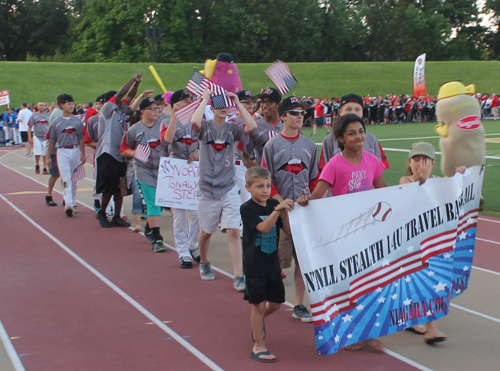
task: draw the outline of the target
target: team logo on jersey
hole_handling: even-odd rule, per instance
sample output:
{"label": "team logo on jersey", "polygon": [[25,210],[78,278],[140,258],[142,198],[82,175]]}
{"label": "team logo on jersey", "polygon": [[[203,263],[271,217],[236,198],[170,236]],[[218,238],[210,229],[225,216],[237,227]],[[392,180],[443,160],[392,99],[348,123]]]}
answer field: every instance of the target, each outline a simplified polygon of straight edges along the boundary
{"label": "team logo on jersey", "polygon": [[299,159],[293,159],[285,163],[279,167],[277,171],[281,171],[281,170],[290,172],[294,175],[298,175],[304,170],[308,170],[308,169],[305,163]]}
{"label": "team logo on jersey", "polygon": [[64,133],[71,134],[76,131],[76,129],[72,127],[68,127],[61,132],[62,133]]}
{"label": "team logo on jersey", "polygon": [[46,124],[49,122],[46,120],[41,120],[37,123],[42,124]]}
{"label": "team logo on jersey", "polygon": [[224,150],[227,146],[232,145],[228,142],[219,140],[214,140],[216,141],[209,141],[205,144],[210,145],[211,145],[214,150],[218,152],[220,152]]}
{"label": "team logo on jersey", "polygon": [[190,135],[186,135],[182,137],[181,137],[174,141],[176,142],[188,145],[189,146],[196,142]]}
{"label": "team logo on jersey", "polygon": [[154,149],[161,144],[161,141],[158,139],[150,139],[149,141],[148,139],[148,144],[151,149]]}

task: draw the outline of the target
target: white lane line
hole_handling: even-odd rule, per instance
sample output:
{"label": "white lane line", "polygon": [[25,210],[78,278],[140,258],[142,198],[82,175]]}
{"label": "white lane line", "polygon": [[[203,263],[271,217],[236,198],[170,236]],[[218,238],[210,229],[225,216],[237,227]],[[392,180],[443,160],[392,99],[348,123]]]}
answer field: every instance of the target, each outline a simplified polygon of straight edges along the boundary
{"label": "white lane line", "polygon": [[472,268],[478,270],[488,273],[496,275],[499,275],[500,277],[500,273],[495,271],[490,270],[478,267],[473,266]]}
{"label": "white lane line", "polygon": [[490,222],[496,223],[500,224],[500,221],[493,220],[484,218],[479,217],[481,218],[477,218],[480,220]]}
{"label": "white lane line", "polygon": [[384,351],[387,354],[414,367],[422,371],[433,371],[433,370],[416,362],[401,355],[397,353],[386,348]]}
{"label": "white lane line", "polygon": [[476,237],[476,241],[477,240],[490,243],[500,245],[500,242],[489,240]]}
{"label": "white lane line", "polygon": [[470,313],[484,318],[495,322],[500,323],[500,319],[481,313],[467,308],[461,306],[453,303],[451,303],[449,304],[453,307],[464,311]]}
{"label": "white lane line", "polygon": [[0,322],[0,338],[14,367],[15,371],[25,371],[25,369],[19,357],[17,352],[14,347],[1,321]]}
{"label": "white lane line", "polygon": [[146,317],[180,344],[211,369],[214,370],[220,371],[224,370],[206,356],[160,320],[140,304],[93,267],[75,253],[68,247],[32,219],[15,205],[7,200],[1,193],[0,198],[3,199],[6,204],[10,206],[41,232],[49,238],[83,266],[135,308]]}

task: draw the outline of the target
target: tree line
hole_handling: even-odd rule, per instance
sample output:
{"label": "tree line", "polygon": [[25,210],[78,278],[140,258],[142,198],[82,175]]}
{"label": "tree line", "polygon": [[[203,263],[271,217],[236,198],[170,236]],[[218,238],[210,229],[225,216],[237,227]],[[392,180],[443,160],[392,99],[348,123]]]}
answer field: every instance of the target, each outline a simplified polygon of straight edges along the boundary
{"label": "tree line", "polygon": [[[356,61],[411,61],[425,51],[428,60],[490,60],[500,58],[500,0],[487,0],[484,8],[480,9],[476,0],[230,0],[0,0],[0,60],[22,61],[29,60],[85,62],[151,62],[151,43],[146,38],[146,27],[158,27],[162,28],[162,39],[154,41],[156,62],[201,62],[222,52],[230,52],[238,63],[267,62],[280,59],[290,62]],[[480,26],[480,17],[486,14],[491,15],[492,27]]]}

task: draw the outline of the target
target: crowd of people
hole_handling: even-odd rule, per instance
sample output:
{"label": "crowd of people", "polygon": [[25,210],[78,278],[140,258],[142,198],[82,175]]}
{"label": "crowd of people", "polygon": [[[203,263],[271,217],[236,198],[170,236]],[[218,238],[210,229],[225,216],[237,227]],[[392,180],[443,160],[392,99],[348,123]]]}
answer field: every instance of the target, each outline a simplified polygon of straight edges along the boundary
{"label": "crowd of people", "polygon": [[[105,92],[90,103],[76,106],[71,94],[59,94],[51,106],[42,102],[30,107],[25,103],[15,119],[12,109],[3,114],[6,144],[28,143],[26,156],[35,155],[36,173],[50,174],[45,202],[49,206],[57,206],[52,193],[58,177],[62,179],[64,213],[71,218],[77,213],[75,172],[86,161],[85,146],[94,150],[94,205],[99,225],[104,228],[131,226],[123,215],[123,197],[133,195],[134,232],[142,231],[141,216],[146,219],[144,234],[154,253],[167,251],[159,228],[163,208],[155,204],[159,162],[163,156],[199,162],[199,177],[197,193],[198,210],[172,209],[174,239],[181,269],[190,269],[198,262],[201,280],[215,280],[210,263],[209,250],[211,237],[219,228],[227,235],[233,270],[233,287],[252,304],[251,326],[254,342],[251,357],[260,362],[273,362],[277,359],[265,346],[265,318],[277,310],[285,300],[283,269],[291,267],[295,259],[294,275],[295,305],[291,316],[304,322],[313,322],[312,315],[304,304],[305,288],[288,221],[288,214],[296,201],[305,206],[310,199],[347,194],[386,186],[382,173],[390,166],[376,137],[366,130],[366,125],[434,120],[435,97],[381,96],[374,98],[349,93],[340,98],[309,99],[292,96],[283,98],[276,88],[266,87],[256,96],[247,90],[227,94],[236,106],[221,105],[207,88],[200,99],[184,89],[153,97],[152,89],[137,95],[142,76],[137,73],[118,90]],[[422,182],[431,176],[435,153],[431,144],[418,143],[411,147],[406,173],[399,183]],[[318,126],[328,125],[329,134],[325,137],[320,155],[314,142],[300,132],[306,121],[312,123],[314,136]],[[433,323],[413,328],[415,332],[424,333],[429,344],[445,340],[446,336]],[[379,340],[372,339],[345,348],[352,352],[364,347],[379,353],[385,349]],[[201,101],[187,124],[178,119],[179,113],[195,100]],[[362,179],[352,182],[354,172],[364,174]],[[18,123],[18,131],[10,131],[13,121]]]}

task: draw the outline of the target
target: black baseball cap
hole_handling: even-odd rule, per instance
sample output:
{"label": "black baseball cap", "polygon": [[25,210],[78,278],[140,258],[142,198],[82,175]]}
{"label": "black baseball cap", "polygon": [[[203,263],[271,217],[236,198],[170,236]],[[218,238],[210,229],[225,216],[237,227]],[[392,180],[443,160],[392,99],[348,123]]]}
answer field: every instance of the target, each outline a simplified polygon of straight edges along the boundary
{"label": "black baseball cap", "polygon": [[278,107],[278,113],[280,117],[284,112],[291,110],[296,107],[299,106],[306,110],[310,108],[311,106],[310,104],[306,102],[302,102],[299,98],[295,96],[291,96],[284,99],[283,100]]}
{"label": "black baseball cap", "polygon": [[95,102],[101,102],[102,98],[102,96],[98,96],[95,100]]}
{"label": "black baseball cap", "polygon": [[347,103],[357,103],[363,106],[363,101],[361,97],[361,96],[360,96],[353,93],[342,96],[342,97],[340,101],[340,107]]}
{"label": "black baseball cap", "polygon": [[216,60],[228,63],[234,63],[234,61],[232,55],[228,53],[221,53],[217,56]]}
{"label": "black baseball cap", "polygon": [[154,99],[155,100],[157,104],[165,104],[164,99],[163,101],[163,96],[160,94],[159,94],[155,96]]}
{"label": "black baseball cap", "polygon": [[274,100],[279,103],[282,99],[281,95],[278,90],[272,87],[267,87],[263,89],[262,89],[260,94],[257,95],[256,98],[260,99],[264,97],[268,97]]}
{"label": "black baseball cap", "polygon": [[146,98],[144,98],[141,102],[139,107],[141,111],[147,108],[153,104],[156,104],[156,102],[154,98],[150,97]]}
{"label": "black baseball cap", "polygon": [[239,101],[244,100],[250,98],[248,99],[253,99],[254,97],[250,91],[248,90],[242,90],[236,93],[236,96],[237,94]]}
{"label": "black baseball cap", "polygon": [[182,100],[190,97],[190,93],[184,90],[176,90],[172,95],[170,99],[170,103],[173,108],[173,106],[174,104]]}
{"label": "black baseball cap", "polygon": [[60,100],[61,104],[64,104],[70,102],[74,102],[74,100],[72,96],[68,94],[61,94],[61,96]]}

